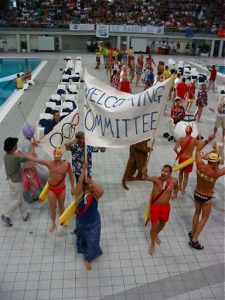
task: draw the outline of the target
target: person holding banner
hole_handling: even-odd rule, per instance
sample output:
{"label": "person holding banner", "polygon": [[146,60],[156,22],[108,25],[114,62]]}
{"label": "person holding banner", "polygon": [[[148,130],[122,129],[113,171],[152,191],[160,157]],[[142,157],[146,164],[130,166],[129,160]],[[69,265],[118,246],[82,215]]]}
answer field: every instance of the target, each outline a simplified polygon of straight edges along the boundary
{"label": "person holding banner", "polygon": [[[134,144],[130,146],[130,154],[124,174],[122,181],[122,185],[127,191],[128,189],[126,182],[127,181],[142,180],[142,171],[143,169],[146,165],[148,157],[148,153],[153,149],[147,146],[148,141],[147,140],[139,143]],[[138,171],[136,176],[134,176],[136,172],[137,171]]]}
{"label": "person holding banner", "polygon": [[76,228],[75,233],[77,237],[77,252],[83,254],[85,261],[85,266],[87,270],[91,270],[92,266],[91,261],[103,254],[99,244],[100,242],[101,224],[100,215],[98,211],[98,202],[104,192],[103,188],[99,185],[93,181],[88,176],[85,181],[86,166],[86,162],[81,166],[83,167],[76,186],[75,191],[75,198],[80,200],[80,202],[75,213],[76,217]]}
{"label": "person holding banner", "polygon": [[150,211],[150,218],[152,226],[150,232],[151,243],[150,244],[149,252],[152,256],[155,251],[155,243],[160,244],[161,242],[158,236],[160,232],[164,227],[166,223],[169,219],[170,211],[170,199],[174,200],[177,196],[178,190],[178,184],[177,179],[172,177],[172,167],[169,165],[164,165],[161,172],[161,175],[157,177],[152,175],[151,177],[147,175],[147,168],[143,168],[143,179],[149,181],[153,183],[153,187],[151,195],[150,204],[151,204]]}
{"label": "person holding banner", "polygon": [[66,192],[65,179],[68,172],[70,180],[71,186],[71,193],[73,196],[75,192],[74,187],[74,178],[71,167],[70,163],[69,163],[62,159],[62,151],[60,148],[56,148],[53,152],[54,160],[43,160],[31,155],[27,154],[22,151],[18,151],[18,156],[24,157],[39,164],[43,165],[47,167],[49,171],[49,177],[48,182],[49,186],[48,191],[48,198],[50,203],[51,217],[52,223],[48,230],[50,232],[55,231],[56,227],[56,208],[58,203],[60,215],[64,212],[64,205]]}

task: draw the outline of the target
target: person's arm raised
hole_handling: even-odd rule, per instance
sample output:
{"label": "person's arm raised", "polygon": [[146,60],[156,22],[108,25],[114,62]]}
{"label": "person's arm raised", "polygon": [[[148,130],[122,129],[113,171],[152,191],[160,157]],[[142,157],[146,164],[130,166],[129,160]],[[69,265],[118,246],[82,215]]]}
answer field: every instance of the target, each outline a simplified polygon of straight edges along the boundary
{"label": "person's arm raised", "polygon": [[76,184],[74,194],[75,195],[75,199],[79,198],[84,191],[83,190],[83,183],[85,179],[86,169],[86,163],[84,163],[83,166],[83,168],[78,180],[78,182]]}
{"label": "person's arm raised", "polygon": [[87,183],[90,187],[91,185],[92,192],[94,196],[96,199],[97,200],[101,199],[100,198],[104,193],[104,191],[102,187],[95,182],[93,181],[88,177],[87,179]]}
{"label": "person's arm raised", "polygon": [[66,148],[66,150],[70,150],[70,148],[72,145],[77,143],[77,139],[72,139],[74,140],[71,140],[64,144],[64,145]]}
{"label": "person's arm raised", "polygon": [[19,150],[14,154],[19,157],[23,157],[31,161],[33,161],[39,164],[44,165],[48,167],[50,166],[50,161],[46,160],[43,160],[36,157],[32,155],[24,153],[24,152]]}
{"label": "person's arm raised", "polygon": [[202,144],[201,139],[197,140],[196,139],[196,144],[197,150],[201,151],[199,150],[201,150],[215,138],[215,135],[213,134],[211,134]]}
{"label": "person's arm raised", "polygon": [[218,169],[217,173],[218,175],[218,177],[224,176],[225,174],[225,166],[224,168]]}
{"label": "person's arm raised", "polygon": [[69,166],[68,172],[71,184],[71,193],[74,197],[75,194],[74,181],[74,175],[72,171],[71,166]]}
{"label": "person's arm raised", "polygon": [[142,171],[143,177],[142,178],[147,181],[156,182],[157,181],[157,177],[155,176],[148,176],[147,173],[147,167],[145,167],[145,169],[144,167]]}

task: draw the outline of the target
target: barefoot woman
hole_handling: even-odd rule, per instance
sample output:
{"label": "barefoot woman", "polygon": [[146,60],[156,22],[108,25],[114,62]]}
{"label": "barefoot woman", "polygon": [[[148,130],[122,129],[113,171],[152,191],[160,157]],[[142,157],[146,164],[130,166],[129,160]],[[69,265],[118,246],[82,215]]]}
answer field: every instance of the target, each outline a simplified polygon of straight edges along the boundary
{"label": "barefoot woman", "polygon": [[151,241],[149,252],[152,256],[155,251],[155,242],[159,245],[161,241],[158,237],[159,232],[163,229],[165,225],[169,218],[170,210],[170,205],[169,203],[170,199],[174,199],[177,197],[178,189],[178,184],[177,179],[171,178],[172,168],[170,165],[164,165],[162,169],[161,176],[158,177],[154,176],[151,177],[147,175],[147,168],[143,168],[143,179],[153,182],[153,188],[151,198],[151,205],[150,216],[152,225],[150,233]]}

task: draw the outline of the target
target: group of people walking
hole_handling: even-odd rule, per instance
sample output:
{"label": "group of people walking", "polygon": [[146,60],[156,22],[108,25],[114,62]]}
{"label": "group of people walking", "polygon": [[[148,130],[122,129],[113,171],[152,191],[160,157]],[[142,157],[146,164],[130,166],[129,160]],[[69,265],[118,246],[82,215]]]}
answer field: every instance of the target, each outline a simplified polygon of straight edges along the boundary
{"label": "group of people walking", "polygon": [[[34,138],[34,127],[28,128],[24,128],[23,132],[26,142],[22,150],[17,150],[18,138],[8,137],[3,144],[5,153],[4,162],[7,178],[11,193],[11,200],[7,205],[3,214],[2,219],[8,227],[12,226],[12,216],[17,207],[20,208],[22,219],[26,222],[29,218],[29,212],[27,204],[24,200],[24,182],[30,175],[33,179],[33,188],[40,191],[45,182],[37,171],[35,163],[42,165],[48,168],[48,199],[50,204],[51,220],[49,232],[54,232],[57,226],[56,220],[57,205],[61,216],[65,210],[66,187],[65,181],[68,174],[71,188],[71,195],[79,202],[75,212],[76,220],[76,226],[75,233],[77,237],[77,253],[83,253],[86,269],[91,270],[91,261],[102,254],[100,243],[101,222],[98,210],[98,202],[104,192],[103,188],[93,180],[91,175],[93,147],[85,145],[84,132],[77,132],[75,138],[64,145],[67,151],[71,151],[72,159],[72,165],[63,159],[63,153],[61,148],[56,148],[53,152],[53,160],[44,160],[37,157],[35,150],[39,143]],[[159,234],[169,220],[170,210],[170,200],[176,199],[179,191],[184,195],[187,187],[189,175],[192,171],[192,164],[180,170],[178,180],[172,177],[172,166],[167,164],[163,166],[160,176],[148,176],[147,171],[148,155],[153,150],[146,141],[130,146],[130,155],[122,181],[123,187],[127,189],[126,181],[145,180],[154,183],[149,202],[149,218],[151,222],[149,254],[154,255],[156,245],[161,243]],[[159,62],[157,69],[157,76],[154,78],[153,65],[156,66],[153,58],[149,54],[145,62],[143,54],[139,55],[135,66],[133,49],[124,49],[118,54],[112,49],[105,50],[97,49],[96,56],[96,70],[100,67],[100,58],[102,54],[105,61],[107,75],[111,77],[111,85],[121,91],[131,93],[130,85],[134,78],[134,68],[136,72],[136,88],[140,84],[144,66],[145,72],[143,83],[146,88],[171,77],[172,81],[170,95],[175,104],[179,102],[179,107],[185,100],[189,99],[186,109],[190,110],[192,102],[195,97],[195,82],[185,88],[186,83],[174,71],[170,72],[163,62]],[[202,158],[200,150],[215,138],[216,130],[204,142],[191,136],[192,129],[189,125],[185,130],[186,136],[179,139],[174,146],[177,160],[182,163],[192,157],[195,149],[195,155],[197,170],[197,183],[194,191],[195,209],[192,225],[192,230],[188,233],[190,246],[195,249],[200,250],[204,248],[198,240],[201,233],[209,217],[212,205],[211,201],[215,184],[218,178],[225,175],[225,168],[219,168],[220,157],[214,150]],[[177,123],[177,112],[181,110],[176,108],[173,112],[173,118]],[[202,85],[198,99],[203,98],[204,86]],[[224,109],[225,100],[223,105],[218,108],[219,115]],[[111,74],[112,69],[110,65],[114,61],[114,71],[112,77]],[[85,163],[85,151],[87,151],[87,160]],[[130,77],[128,80],[128,67],[130,71]],[[202,114],[199,110],[196,117]],[[207,160],[206,164],[203,159]]]}

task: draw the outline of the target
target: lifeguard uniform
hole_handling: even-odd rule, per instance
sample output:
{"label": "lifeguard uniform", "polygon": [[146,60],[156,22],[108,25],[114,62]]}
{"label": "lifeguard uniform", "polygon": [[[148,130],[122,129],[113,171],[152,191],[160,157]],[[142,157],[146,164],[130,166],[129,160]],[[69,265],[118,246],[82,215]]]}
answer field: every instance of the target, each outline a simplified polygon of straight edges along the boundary
{"label": "lifeguard uniform", "polygon": [[17,77],[16,79],[16,83],[17,89],[23,89],[23,81],[21,77]]}

